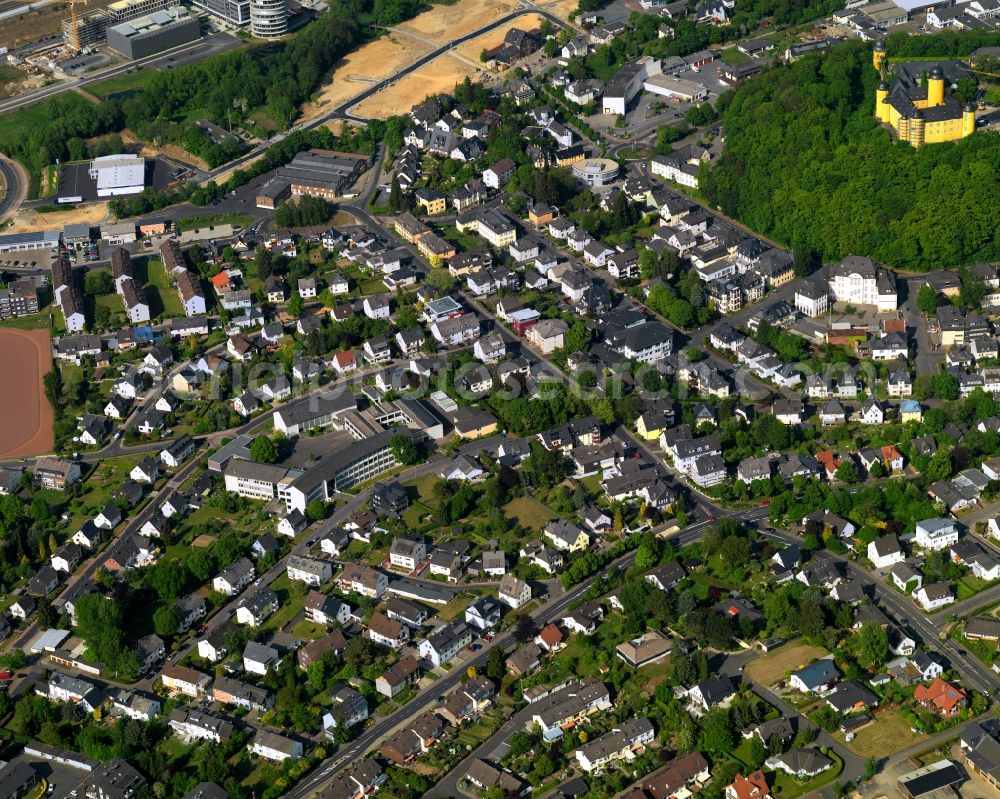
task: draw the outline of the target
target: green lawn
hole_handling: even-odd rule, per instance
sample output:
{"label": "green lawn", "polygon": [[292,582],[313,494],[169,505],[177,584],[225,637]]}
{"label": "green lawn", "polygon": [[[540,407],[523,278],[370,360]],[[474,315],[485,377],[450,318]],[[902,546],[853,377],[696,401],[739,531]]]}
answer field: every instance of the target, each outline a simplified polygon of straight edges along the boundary
{"label": "green lawn", "polygon": [[439,479],[434,473],[424,475],[415,481],[411,481],[404,484],[405,489],[415,488],[417,493],[416,499],[431,509],[436,509],[438,505],[437,497],[434,494],[433,489]]}
{"label": "green lawn", "polygon": [[145,284],[146,294],[150,307],[150,313],[153,318],[170,318],[181,317],[185,315],[183,305],[164,268],[162,260],[151,257],[146,259],[137,259],[134,263],[134,268],[136,279],[140,284]]}
{"label": "green lawn", "polygon": [[885,757],[907,748],[920,741],[920,736],[912,732],[910,723],[901,716],[898,710],[892,709],[875,714],[876,721],[857,731],[855,739],[847,743],[843,733],[836,733],[835,737],[849,749],[862,757]]}
{"label": "green lawn", "polygon": [[106,99],[116,94],[125,93],[141,90],[148,84],[153,72],[149,70],[137,70],[106,80],[90,84],[85,88],[89,93],[101,99]]}
{"label": "green lawn", "polygon": [[731,66],[737,66],[751,62],[751,58],[739,50],[736,46],[732,46],[723,50],[721,56],[723,61]]}
{"label": "green lawn", "polygon": [[176,228],[181,232],[223,225],[246,225],[253,219],[252,215],[242,212],[229,212],[182,218],[176,224]]}
{"label": "green lawn", "polygon": [[533,497],[529,496],[523,496],[510,501],[504,508],[506,518],[511,519],[528,530],[541,530],[547,523],[556,518],[556,514]]}
{"label": "green lawn", "polygon": [[970,573],[958,580],[956,588],[957,601],[962,601],[975,595],[994,584],[975,577]]}
{"label": "green lawn", "polygon": [[321,638],[327,633],[327,627],[304,619],[297,623],[290,629],[289,633],[298,638],[306,638],[314,640]]}
{"label": "green lawn", "polygon": [[478,237],[470,233],[461,233],[452,223],[444,226],[443,230],[441,234],[444,239],[454,244],[459,251],[469,251],[473,250],[478,246],[480,241]]}
{"label": "green lawn", "polygon": [[44,329],[50,329],[54,336],[65,331],[64,322],[62,314],[50,308],[36,314],[13,318],[6,320],[0,321],[0,327],[5,327],[23,330]]}

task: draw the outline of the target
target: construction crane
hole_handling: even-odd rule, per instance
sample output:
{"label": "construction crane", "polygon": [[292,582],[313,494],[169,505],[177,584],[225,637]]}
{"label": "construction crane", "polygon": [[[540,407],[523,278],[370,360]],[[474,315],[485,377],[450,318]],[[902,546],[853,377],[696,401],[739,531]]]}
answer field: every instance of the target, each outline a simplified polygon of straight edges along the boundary
{"label": "construction crane", "polygon": [[88,0],[69,0],[71,11],[71,23],[72,41],[73,49],[77,52],[81,51],[80,40],[79,25],[76,8],[77,3],[87,4]]}

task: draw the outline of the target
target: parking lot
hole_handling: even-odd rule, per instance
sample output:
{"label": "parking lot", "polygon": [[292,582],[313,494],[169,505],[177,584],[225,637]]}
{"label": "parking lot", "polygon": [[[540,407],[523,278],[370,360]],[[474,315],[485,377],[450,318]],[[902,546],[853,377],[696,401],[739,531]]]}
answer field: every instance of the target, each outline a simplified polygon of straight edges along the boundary
{"label": "parking lot", "polygon": [[22,753],[11,759],[10,764],[24,763],[33,769],[39,777],[47,781],[51,792],[46,794],[46,799],[63,799],[67,797],[73,799],[75,791],[79,798],[83,796],[82,784],[89,772],[56,761],[43,759]]}

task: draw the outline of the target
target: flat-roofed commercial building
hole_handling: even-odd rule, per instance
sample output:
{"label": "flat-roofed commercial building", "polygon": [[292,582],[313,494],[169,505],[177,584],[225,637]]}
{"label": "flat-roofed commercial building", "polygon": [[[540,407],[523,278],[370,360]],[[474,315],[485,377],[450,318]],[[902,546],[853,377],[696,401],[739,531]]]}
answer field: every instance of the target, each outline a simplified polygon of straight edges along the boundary
{"label": "flat-roofed commercial building", "polygon": [[147,15],[114,25],[107,30],[107,47],[131,59],[142,58],[200,38],[200,24],[198,19],[183,7],[174,5],[166,9],[159,9]]}
{"label": "flat-roofed commercial building", "polygon": [[58,247],[60,239],[60,231],[40,231],[36,232],[0,235],[0,253],[24,251],[36,249],[53,249]]}
{"label": "flat-roofed commercial building", "polygon": [[88,175],[96,181],[98,197],[107,197],[141,193],[145,185],[145,161],[142,157],[126,154],[116,154],[97,158],[92,161]]}

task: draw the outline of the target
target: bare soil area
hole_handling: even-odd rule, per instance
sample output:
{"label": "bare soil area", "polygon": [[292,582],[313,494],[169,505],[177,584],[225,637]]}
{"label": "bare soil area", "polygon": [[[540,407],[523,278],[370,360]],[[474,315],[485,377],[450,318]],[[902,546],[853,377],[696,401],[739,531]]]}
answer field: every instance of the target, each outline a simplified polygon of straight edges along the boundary
{"label": "bare soil area", "polygon": [[431,51],[433,47],[415,40],[411,36],[391,35],[372,42],[345,56],[334,69],[329,80],[313,101],[303,106],[301,121],[309,121],[326,113],[335,107],[361,93],[373,83],[389,77]]}
{"label": "bare soil area", "polygon": [[477,29],[518,8],[519,4],[514,0],[460,0],[452,6],[434,6],[429,10],[398,26],[400,30],[408,31],[432,41],[438,46]]}
{"label": "bare soil area", "polygon": [[11,225],[4,233],[31,232],[60,229],[69,224],[80,223],[88,223],[95,225],[111,220],[106,201],[74,207],[66,211],[46,213],[40,213],[31,209],[23,209],[19,211],[12,221]]}
{"label": "bare soil area", "polygon": [[43,389],[43,377],[51,368],[51,345],[48,331],[43,329],[27,330],[0,328],[0,362],[7,377],[9,389],[0,394],[0,458],[31,456],[52,452],[54,446],[53,413]]}

